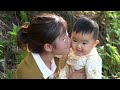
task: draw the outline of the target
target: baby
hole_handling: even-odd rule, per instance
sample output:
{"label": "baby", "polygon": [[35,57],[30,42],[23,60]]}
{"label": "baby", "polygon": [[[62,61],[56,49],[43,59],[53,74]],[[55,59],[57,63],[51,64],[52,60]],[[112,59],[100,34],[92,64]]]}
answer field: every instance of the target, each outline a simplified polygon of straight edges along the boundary
{"label": "baby", "polygon": [[73,71],[78,70],[84,68],[85,70],[86,75],[86,79],[101,79],[102,77],[102,60],[97,51],[96,45],[99,43],[98,37],[99,35],[99,29],[98,24],[94,21],[90,19],[85,17],[80,17],[82,18],[79,18],[75,24],[71,34],[72,48],[73,52],[68,55],[68,60],[66,62],[66,66],[61,70],[59,75],[59,79],[68,79],[68,74],[70,66],[71,67]]}

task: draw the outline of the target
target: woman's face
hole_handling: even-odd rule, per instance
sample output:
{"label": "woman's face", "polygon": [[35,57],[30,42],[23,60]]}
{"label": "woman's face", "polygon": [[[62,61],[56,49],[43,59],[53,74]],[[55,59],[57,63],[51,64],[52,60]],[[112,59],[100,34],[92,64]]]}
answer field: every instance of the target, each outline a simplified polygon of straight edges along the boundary
{"label": "woman's face", "polygon": [[56,55],[64,55],[69,53],[70,52],[71,44],[70,38],[68,37],[68,33],[66,31],[66,33],[62,35],[57,37],[55,41],[56,45],[55,44],[55,48],[53,48],[53,53]]}

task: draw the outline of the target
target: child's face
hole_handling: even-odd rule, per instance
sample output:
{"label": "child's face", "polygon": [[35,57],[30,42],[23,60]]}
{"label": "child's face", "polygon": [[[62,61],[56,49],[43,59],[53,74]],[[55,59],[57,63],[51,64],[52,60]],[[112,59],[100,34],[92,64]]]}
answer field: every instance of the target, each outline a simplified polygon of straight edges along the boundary
{"label": "child's face", "polygon": [[60,36],[59,35],[55,41],[56,41],[56,48],[53,48],[53,51],[55,55],[61,55],[68,54],[70,52],[71,42],[69,36],[68,38],[68,34],[67,31],[64,35]]}
{"label": "child's face", "polygon": [[99,40],[94,40],[93,37],[93,33],[91,34],[84,34],[73,32],[72,31],[71,38],[72,44],[72,48],[76,55],[81,56],[83,56],[89,54],[93,47],[95,47],[99,42]]}

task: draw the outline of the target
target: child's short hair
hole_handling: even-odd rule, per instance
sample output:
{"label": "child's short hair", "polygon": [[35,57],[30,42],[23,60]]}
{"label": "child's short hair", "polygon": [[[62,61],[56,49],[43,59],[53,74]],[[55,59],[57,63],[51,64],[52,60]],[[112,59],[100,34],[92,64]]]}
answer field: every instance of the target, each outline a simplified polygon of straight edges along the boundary
{"label": "child's short hair", "polygon": [[99,27],[97,23],[91,19],[90,19],[86,17],[80,17],[75,23],[74,28],[73,26],[73,31],[77,32],[75,33],[89,34],[93,33],[93,38],[94,40],[98,39],[99,33]]}

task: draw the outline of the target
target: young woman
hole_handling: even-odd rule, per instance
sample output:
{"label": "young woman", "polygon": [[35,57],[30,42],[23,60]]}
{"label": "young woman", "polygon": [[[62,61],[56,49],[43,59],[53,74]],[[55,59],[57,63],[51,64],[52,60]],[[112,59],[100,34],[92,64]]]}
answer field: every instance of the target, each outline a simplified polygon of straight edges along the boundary
{"label": "young woman", "polygon": [[[56,78],[59,73],[60,66],[59,65],[59,59],[54,57],[56,56],[54,55],[64,55],[68,54],[70,50],[71,44],[70,38],[68,37],[67,28],[67,22],[60,16],[58,16],[54,14],[46,13],[38,15],[37,15],[33,17],[32,21],[28,24],[24,24],[18,33],[17,38],[17,43],[20,48],[24,49],[28,48],[27,49],[29,52],[27,56],[22,61],[19,65],[15,73],[14,78],[17,79],[52,79]],[[73,75],[73,77],[76,77],[74,74]]]}

